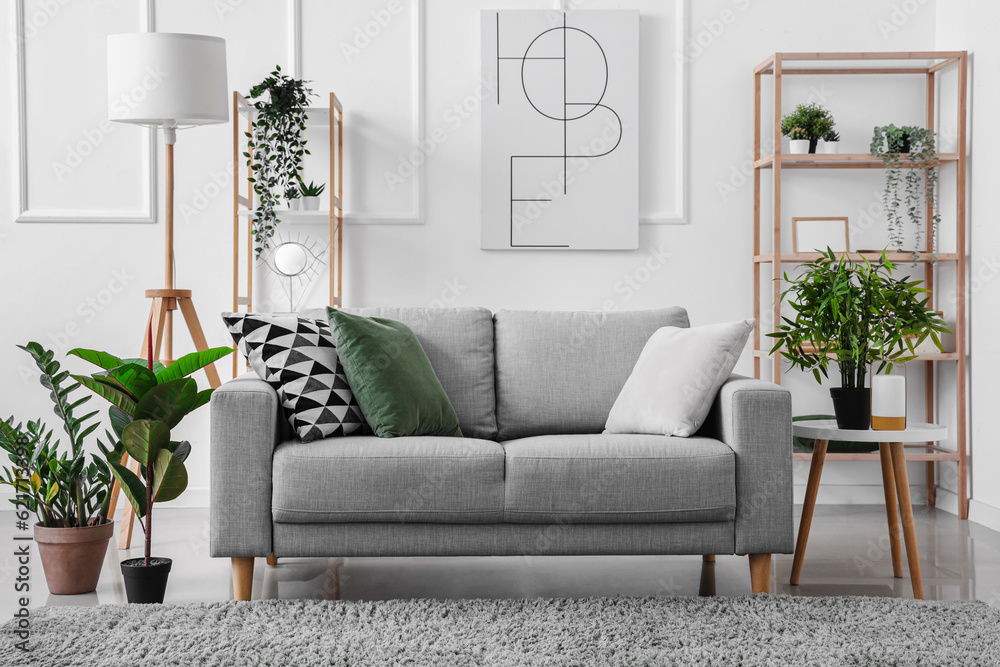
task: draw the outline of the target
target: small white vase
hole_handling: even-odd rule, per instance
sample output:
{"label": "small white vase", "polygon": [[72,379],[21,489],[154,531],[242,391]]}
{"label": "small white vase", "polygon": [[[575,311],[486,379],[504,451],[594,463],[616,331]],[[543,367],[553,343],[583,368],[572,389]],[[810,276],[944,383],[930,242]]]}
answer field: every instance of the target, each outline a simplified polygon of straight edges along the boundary
{"label": "small white vase", "polygon": [[839,141],[835,142],[831,142],[823,141],[823,152],[827,154],[835,154],[839,153]]}
{"label": "small white vase", "polygon": [[302,196],[302,210],[307,211],[318,211],[320,206],[320,196]]}
{"label": "small white vase", "polygon": [[808,154],[810,142],[809,140],[789,140],[789,152],[792,154]]}
{"label": "small white vase", "polygon": [[295,211],[301,210],[302,200],[298,197],[287,200],[288,206],[288,210]]}

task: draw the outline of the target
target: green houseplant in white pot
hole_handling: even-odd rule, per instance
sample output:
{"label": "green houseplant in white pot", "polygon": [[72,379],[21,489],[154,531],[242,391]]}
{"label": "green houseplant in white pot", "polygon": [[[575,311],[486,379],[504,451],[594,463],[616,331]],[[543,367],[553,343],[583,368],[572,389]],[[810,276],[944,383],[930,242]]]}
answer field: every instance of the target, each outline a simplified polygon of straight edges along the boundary
{"label": "green houseplant in white pot", "polygon": [[830,389],[839,428],[866,430],[870,427],[869,391],[864,387],[870,366],[879,372],[916,358],[914,348],[929,337],[940,351],[941,347],[939,335],[948,331],[940,315],[928,307],[927,289],[922,287],[922,281],[893,278],[895,267],[883,252],[879,261],[873,264],[863,257],[857,262],[848,261],[846,255],[838,257],[829,247],[818,259],[800,266],[801,271],[793,277],[784,274],[788,287],[780,296],[794,311],[794,317],[783,317],[777,331],[768,335],[776,340],[770,353],[779,352],[791,362],[791,367],[811,371],[818,383],[827,376],[830,362],[835,361],[839,367],[841,386]]}
{"label": "green houseplant in white pot", "polygon": [[6,452],[11,465],[4,465],[0,483],[12,486],[15,490],[16,526],[26,531],[31,512],[36,515],[34,534],[49,591],[58,595],[82,594],[96,590],[108,544],[115,526],[109,515],[110,490],[113,481],[108,464],[98,456],[84,453],[84,441],[99,425],[95,411],[79,417],[75,414],[91,396],[73,397],[80,384],[69,379],[69,372],[62,370],[53,353],[33,341],[20,348],[30,354],[41,373],[40,382],[47,390],[68,442],[68,451],[41,420],[15,424],[13,417],[0,424],[0,449]]}

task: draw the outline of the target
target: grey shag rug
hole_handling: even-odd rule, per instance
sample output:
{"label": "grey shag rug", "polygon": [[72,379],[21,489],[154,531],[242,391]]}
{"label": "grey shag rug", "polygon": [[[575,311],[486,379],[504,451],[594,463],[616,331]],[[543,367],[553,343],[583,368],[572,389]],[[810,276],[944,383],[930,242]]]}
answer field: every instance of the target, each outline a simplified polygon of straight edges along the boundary
{"label": "grey shag rug", "polygon": [[980,602],[939,603],[885,598],[842,597],[816,598],[759,595],[734,598],[626,598],[550,600],[408,600],[373,602],[337,602],[289,600],[155,606],[127,605],[41,608],[33,611],[29,658],[12,649],[12,623],[3,625],[5,645],[0,658],[2,665],[99,666],[230,665],[234,666],[399,665],[684,665],[767,666],[834,665],[955,666],[1000,665],[1000,611]]}

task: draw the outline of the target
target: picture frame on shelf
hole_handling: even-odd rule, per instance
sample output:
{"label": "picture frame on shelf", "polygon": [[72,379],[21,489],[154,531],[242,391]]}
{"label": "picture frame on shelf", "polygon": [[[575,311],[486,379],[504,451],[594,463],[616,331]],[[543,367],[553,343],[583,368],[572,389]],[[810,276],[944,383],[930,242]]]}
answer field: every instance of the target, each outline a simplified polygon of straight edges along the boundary
{"label": "picture frame on shelf", "polygon": [[850,252],[849,226],[847,217],[792,217],[793,252],[800,253],[823,251],[829,248],[837,253]]}

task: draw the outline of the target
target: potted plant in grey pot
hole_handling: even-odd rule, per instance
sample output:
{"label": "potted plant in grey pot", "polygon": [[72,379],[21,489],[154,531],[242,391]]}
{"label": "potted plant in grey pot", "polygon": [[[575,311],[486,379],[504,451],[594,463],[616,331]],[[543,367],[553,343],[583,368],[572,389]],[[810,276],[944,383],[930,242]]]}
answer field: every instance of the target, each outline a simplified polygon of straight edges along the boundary
{"label": "potted plant in grey pot", "polygon": [[69,380],[69,371],[63,371],[51,352],[32,342],[20,348],[30,353],[41,373],[40,382],[46,388],[69,443],[69,451],[61,450],[61,443],[41,420],[15,424],[13,417],[0,424],[0,446],[7,454],[12,465],[3,467],[0,483],[12,486],[18,496],[10,501],[16,505],[16,525],[26,531],[31,511],[35,513],[34,538],[38,548],[49,591],[57,595],[82,594],[96,590],[109,539],[113,536],[114,524],[108,514],[112,479],[109,467],[100,457],[91,454],[89,465],[83,449],[85,440],[99,425],[95,411],[79,417],[74,414],[91,396],[70,397],[80,384]]}
{"label": "potted plant in grey pot", "polygon": [[927,291],[919,280],[896,279],[892,276],[895,266],[888,260],[884,251],[876,264],[862,257],[856,262],[848,261],[846,255],[839,257],[829,247],[818,259],[801,265],[801,272],[794,277],[785,274],[784,279],[789,285],[780,298],[788,302],[795,312],[794,318],[784,317],[776,332],[767,335],[776,339],[770,353],[779,352],[791,362],[791,367],[811,371],[818,383],[827,376],[830,362],[836,361],[841,375],[841,386],[830,389],[839,428],[865,430],[870,427],[870,396],[865,384],[870,365],[876,365],[878,373],[915,358],[914,348],[929,337],[940,351],[939,334],[949,332],[939,314],[928,307]]}
{"label": "potted plant in grey pot", "polygon": [[[107,353],[83,349],[72,349],[71,353],[105,370],[89,376],[75,375],[77,381],[112,403],[109,415],[114,433],[106,433],[112,448],[98,442],[111,470],[139,519],[145,519],[144,557],[124,560],[121,564],[128,600],[137,603],[159,603],[163,601],[172,560],[151,556],[152,512],[155,503],[171,500],[179,496],[187,486],[187,474],[184,463],[191,449],[189,442],[170,440],[170,431],[188,414],[210,400],[213,389],[198,391],[197,382],[188,375],[233,352],[230,348],[220,347],[185,355],[167,367],[151,360],[121,359]],[[125,465],[124,454],[140,465],[138,475]]]}

